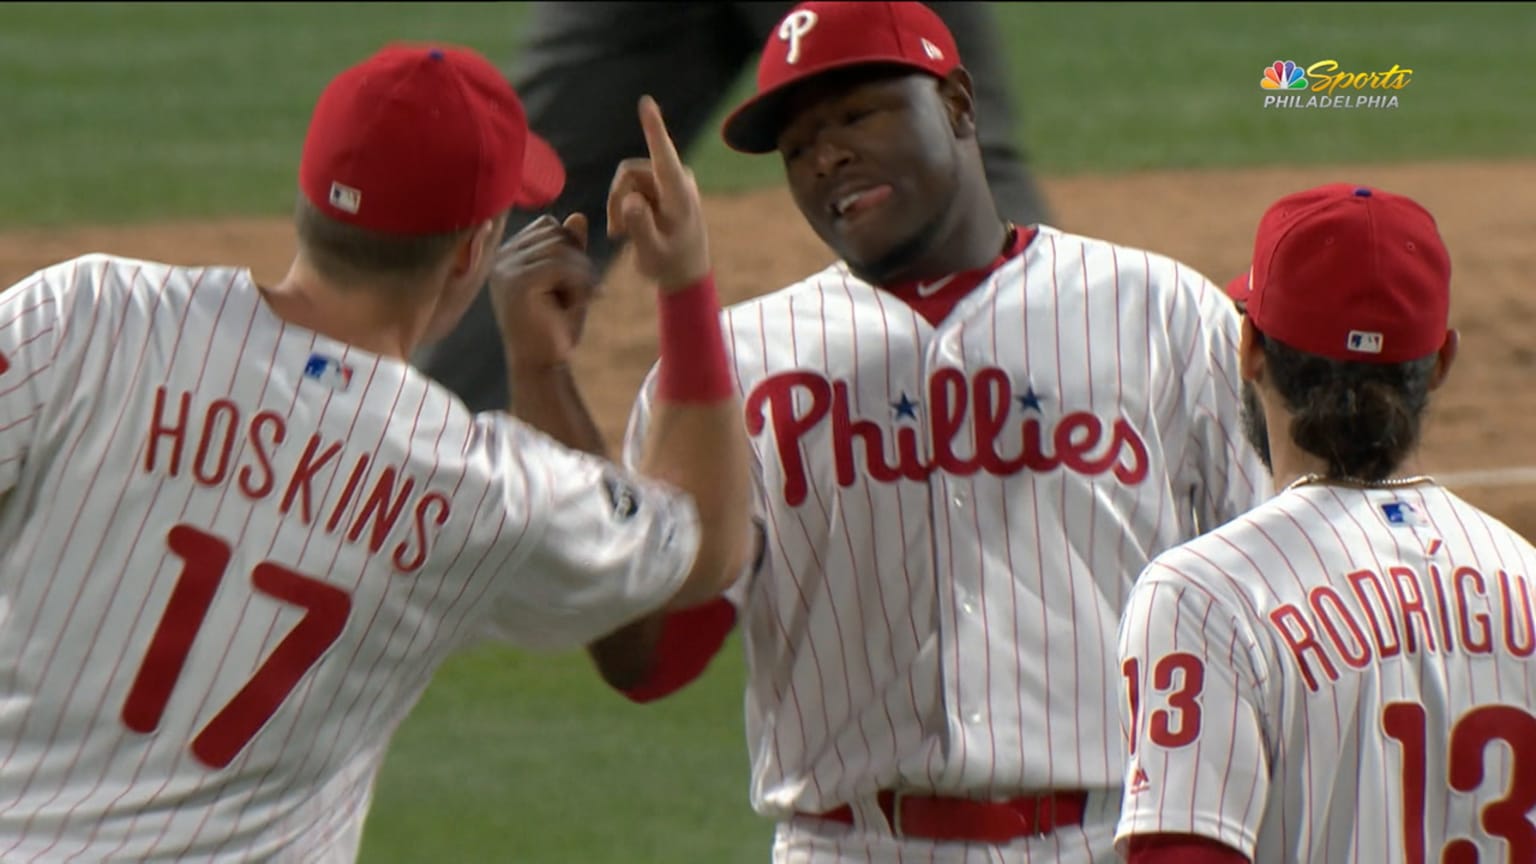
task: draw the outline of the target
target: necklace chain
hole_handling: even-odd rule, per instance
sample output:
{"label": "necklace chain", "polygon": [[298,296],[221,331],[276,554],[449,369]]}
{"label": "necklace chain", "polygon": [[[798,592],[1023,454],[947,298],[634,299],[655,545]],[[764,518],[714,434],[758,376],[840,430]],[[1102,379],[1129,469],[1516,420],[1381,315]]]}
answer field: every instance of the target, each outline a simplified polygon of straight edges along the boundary
{"label": "necklace chain", "polygon": [[1397,488],[1424,483],[1434,483],[1434,478],[1428,475],[1417,475],[1399,478],[1393,478],[1377,481],[1370,481],[1345,475],[1331,477],[1316,473],[1309,473],[1300,477],[1286,486],[1281,492],[1288,491],[1305,485],[1322,484],[1342,484],[1365,488]]}

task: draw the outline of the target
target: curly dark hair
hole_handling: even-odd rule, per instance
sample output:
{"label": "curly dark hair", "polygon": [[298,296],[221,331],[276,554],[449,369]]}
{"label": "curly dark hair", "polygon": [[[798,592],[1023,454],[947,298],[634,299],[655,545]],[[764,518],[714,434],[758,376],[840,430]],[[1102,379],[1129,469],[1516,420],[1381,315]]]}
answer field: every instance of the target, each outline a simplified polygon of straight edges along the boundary
{"label": "curly dark hair", "polygon": [[1436,354],[1395,364],[1374,364],[1340,361],[1302,352],[1275,339],[1259,335],[1269,376],[1292,416],[1289,432],[1292,440],[1305,451],[1327,461],[1327,475],[1375,482],[1390,476],[1418,444],[1436,360]]}

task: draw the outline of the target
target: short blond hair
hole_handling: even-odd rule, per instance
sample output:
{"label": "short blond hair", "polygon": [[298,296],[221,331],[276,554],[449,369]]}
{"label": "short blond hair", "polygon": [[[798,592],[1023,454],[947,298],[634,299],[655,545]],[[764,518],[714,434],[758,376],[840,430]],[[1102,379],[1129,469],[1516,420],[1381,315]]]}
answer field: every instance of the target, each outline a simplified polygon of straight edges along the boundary
{"label": "short blond hair", "polygon": [[345,284],[381,280],[397,281],[425,275],[440,266],[458,243],[474,229],[468,228],[446,233],[426,235],[394,235],[356,227],[327,216],[301,195],[295,209],[295,224],[298,240],[308,260],[325,277]]}

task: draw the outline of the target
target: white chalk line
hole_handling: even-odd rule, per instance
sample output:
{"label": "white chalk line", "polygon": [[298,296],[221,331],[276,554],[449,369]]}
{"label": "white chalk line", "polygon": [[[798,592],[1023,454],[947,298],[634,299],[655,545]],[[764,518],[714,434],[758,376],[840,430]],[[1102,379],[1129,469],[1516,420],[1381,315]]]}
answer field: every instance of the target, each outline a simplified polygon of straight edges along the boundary
{"label": "white chalk line", "polygon": [[1498,487],[1536,484],[1536,466],[1511,467],[1453,472],[1428,472],[1441,484],[1448,487],[1468,488],[1473,487]]}

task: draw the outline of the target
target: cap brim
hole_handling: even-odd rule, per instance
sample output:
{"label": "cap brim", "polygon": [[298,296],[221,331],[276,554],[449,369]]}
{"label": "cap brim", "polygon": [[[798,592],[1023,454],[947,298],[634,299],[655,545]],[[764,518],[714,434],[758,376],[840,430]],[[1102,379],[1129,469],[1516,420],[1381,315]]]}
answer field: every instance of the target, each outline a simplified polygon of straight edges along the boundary
{"label": "cap brim", "polygon": [[566,173],[562,162],[554,148],[541,138],[529,132],[525,147],[522,182],[513,201],[514,206],[523,209],[543,208],[557,199],[563,190],[566,180]]}
{"label": "cap brim", "polygon": [[902,57],[869,57],[865,56],[827,64],[785,81],[745,101],[728,116],[722,127],[722,138],[728,147],[738,152],[749,154],[762,154],[777,150],[779,134],[785,121],[784,103],[791,92],[797,87],[830,72],[863,66],[886,66],[898,69],[936,74],[933,70]]}
{"label": "cap brim", "polygon": [[1251,271],[1246,271],[1226,284],[1226,293],[1231,299],[1239,303],[1246,303],[1251,293]]}
{"label": "cap brim", "polygon": [[799,81],[791,81],[771,90],[758,94],[741,105],[727,117],[722,129],[722,136],[729,149],[748,154],[760,154],[772,152],[777,148],[777,139],[782,123],[783,105],[788,89]]}

